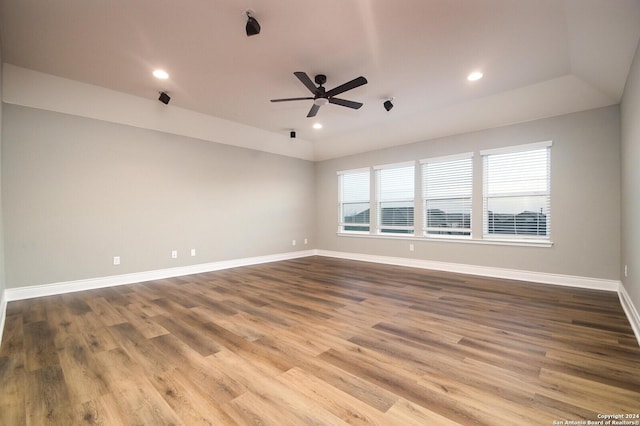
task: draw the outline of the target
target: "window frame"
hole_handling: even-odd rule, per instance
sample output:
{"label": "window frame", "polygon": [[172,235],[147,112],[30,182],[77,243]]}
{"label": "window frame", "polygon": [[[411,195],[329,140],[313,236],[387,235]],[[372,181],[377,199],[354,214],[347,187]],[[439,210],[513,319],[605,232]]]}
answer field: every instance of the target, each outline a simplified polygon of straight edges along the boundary
{"label": "window frame", "polygon": [[[474,175],[474,153],[472,152],[458,154],[424,159],[420,160],[420,181],[422,213],[422,236],[431,239],[456,239],[471,240],[473,237],[473,197]],[[445,197],[429,196],[429,186],[427,183],[427,176],[429,165],[458,162],[468,159],[469,175],[469,181],[464,183],[468,186],[468,195],[452,197]],[[429,210],[427,206],[429,200],[468,200],[468,206],[469,227],[452,228],[429,227]],[[429,233],[432,231],[444,232],[446,230],[460,234],[441,234]],[[466,222],[463,215],[463,223]]]}
{"label": "window frame", "polygon": [[[375,208],[375,233],[382,236],[409,237],[415,236],[415,230],[416,226],[415,222],[416,202],[416,187],[415,183],[416,177],[416,160],[411,161],[373,166],[374,174]],[[381,181],[381,174],[385,170],[402,169],[404,168],[412,168],[411,193],[411,197],[401,197],[382,200],[382,193],[383,189]],[[386,225],[382,224],[383,218],[382,209],[382,203],[407,203],[411,202],[411,225]]]}
{"label": "window frame", "polygon": [[[371,231],[371,168],[369,167],[356,169],[346,170],[337,172],[338,178],[338,232],[348,234],[369,234]],[[367,173],[366,186],[367,198],[349,200],[345,202],[344,197],[344,176],[347,175],[363,174]],[[368,204],[369,221],[360,223],[356,222],[348,222],[344,221],[344,204]],[[350,229],[345,229],[346,227],[361,228],[367,228],[362,230]]]}
{"label": "window frame", "polygon": [[[476,150],[469,152],[367,167],[338,171],[338,218],[337,235],[352,238],[425,241],[467,244],[537,247],[553,247],[551,224],[551,196],[552,184],[551,155],[553,141],[540,142],[512,145],[496,149]],[[543,147],[547,148],[547,157],[546,176],[538,173],[537,177],[544,176],[547,182],[545,194],[546,198],[544,206],[548,206],[545,231],[547,235],[503,234],[487,233],[487,205],[486,190],[487,174],[486,159],[489,154],[507,154],[531,150]],[[465,158],[470,156],[471,164],[471,213],[469,217],[470,235],[424,234],[427,223],[425,196],[423,185],[423,168],[425,163]],[[400,232],[380,232],[380,229],[395,231],[393,225],[381,225],[379,180],[377,174],[380,170],[409,166],[413,168],[413,196],[403,199],[411,206],[413,225],[397,227]],[[344,207],[342,187],[343,181],[342,175],[360,172],[367,172],[368,192],[368,199],[356,200],[366,203],[366,210],[361,206],[354,210],[355,214],[367,214],[368,223],[346,222],[342,216]],[[536,212],[542,202],[529,211]],[[362,228],[357,230],[347,228],[354,225]],[[526,229],[530,222],[523,221]],[[518,219],[514,213],[514,222]]]}
{"label": "window frame", "polygon": [[[525,241],[531,243],[551,243],[551,186],[552,182],[551,175],[551,148],[554,143],[551,140],[507,147],[497,149],[481,150],[483,176],[482,174],[482,239],[489,241]],[[532,190],[517,192],[489,193],[489,157],[495,155],[521,154],[542,149],[546,149],[546,190]],[[524,197],[547,197],[544,202],[545,230],[545,235],[525,233],[503,233],[489,232],[489,199],[523,198]],[[514,229],[518,226],[517,216],[526,213],[539,214],[535,212],[523,211],[513,215]]]}

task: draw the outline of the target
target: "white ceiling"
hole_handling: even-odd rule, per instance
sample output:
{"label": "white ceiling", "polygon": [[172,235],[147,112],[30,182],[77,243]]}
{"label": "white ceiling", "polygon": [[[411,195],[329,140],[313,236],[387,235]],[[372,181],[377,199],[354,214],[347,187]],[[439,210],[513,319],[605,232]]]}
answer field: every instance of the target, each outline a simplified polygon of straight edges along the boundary
{"label": "white ceiling", "polygon": [[[241,0],[0,0],[2,57],[6,63],[151,99],[164,89],[172,96],[169,104],[289,136],[289,129],[296,129],[299,138],[312,142],[317,160],[453,134],[619,103],[640,35],[640,0]],[[312,101],[270,103],[269,99],[310,95],[292,72],[325,73],[329,89],[363,74],[370,82],[339,97],[365,103],[358,111],[334,105],[323,106],[315,119],[305,118]],[[246,9],[252,9],[263,30],[258,36],[245,36]],[[155,68],[167,69],[172,78],[163,83],[150,75]],[[474,83],[466,81],[467,73],[480,69],[486,77]],[[387,113],[381,104],[387,97],[394,97],[395,108]],[[318,131],[310,126],[320,121],[325,127]]]}

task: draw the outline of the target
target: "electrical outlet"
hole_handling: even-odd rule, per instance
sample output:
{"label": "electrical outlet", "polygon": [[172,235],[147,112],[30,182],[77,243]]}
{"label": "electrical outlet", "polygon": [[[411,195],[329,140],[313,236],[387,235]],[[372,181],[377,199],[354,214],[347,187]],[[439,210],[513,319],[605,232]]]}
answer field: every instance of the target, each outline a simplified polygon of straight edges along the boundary
{"label": "electrical outlet", "polygon": [[176,259],[178,257],[178,253],[177,250],[173,250],[171,253],[171,257],[172,259]]}
{"label": "electrical outlet", "polygon": [[628,277],[628,266],[626,265],[624,265],[624,276],[627,277]]}
{"label": "electrical outlet", "polygon": [[113,265],[120,265],[121,261],[120,256],[114,256],[113,259]]}
{"label": "electrical outlet", "polygon": [[308,244],[308,240],[306,237],[304,240],[304,244],[307,245]]}
{"label": "electrical outlet", "polygon": [[196,256],[196,250],[197,249],[193,248],[191,250],[191,255],[192,257]]}
{"label": "electrical outlet", "polygon": [[414,250],[414,244],[409,244],[409,250],[413,252]]}
{"label": "electrical outlet", "polygon": [[292,246],[296,246],[296,240],[293,240],[292,242]]}

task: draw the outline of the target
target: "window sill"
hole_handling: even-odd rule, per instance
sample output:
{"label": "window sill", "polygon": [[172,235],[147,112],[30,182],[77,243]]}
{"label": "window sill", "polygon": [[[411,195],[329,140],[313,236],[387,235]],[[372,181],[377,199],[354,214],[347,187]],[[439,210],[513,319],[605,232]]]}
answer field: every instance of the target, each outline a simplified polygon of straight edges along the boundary
{"label": "window sill", "polygon": [[554,243],[550,241],[522,240],[510,239],[476,239],[460,237],[459,238],[445,237],[424,237],[413,235],[387,235],[352,232],[337,232],[336,235],[340,237],[350,237],[370,239],[401,240],[421,241],[425,242],[448,243],[459,243],[466,244],[489,245],[510,246],[537,247],[546,248],[553,247]]}

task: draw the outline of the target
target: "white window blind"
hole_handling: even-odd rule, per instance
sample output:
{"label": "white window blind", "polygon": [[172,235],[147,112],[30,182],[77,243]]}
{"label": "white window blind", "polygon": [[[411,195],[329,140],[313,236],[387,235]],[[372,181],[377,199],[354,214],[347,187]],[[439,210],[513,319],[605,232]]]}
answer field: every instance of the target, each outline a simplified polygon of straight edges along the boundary
{"label": "white window blind", "polygon": [[550,155],[551,141],[527,146],[532,149],[514,147],[511,152],[502,150],[483,153],[484,175],[483,187],[484,229],[484,236],[488,238],[531,239],[549,240],[550,236]]}
{"label": "white window blind", "polygon": [[473,171],[472,154],[465,154],[464,156],[436,159],[422,160],[422,167],[423,225],[424,235],[433,237],[442,236],[471,236],[472,193]]}
{"label": "white window blind", "polygon": [[370,173],[369,169],[363,170],[339,172],[339,177],[339,231],[346,232],[369,232],[370,228]]}
{"label": "white window blind", "polygon": [[415,165],[394,166],[384,166],[376,169],[377,232],[381,233],[410,234],[414,232],[415,169]]}

